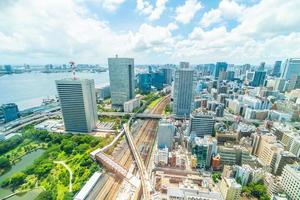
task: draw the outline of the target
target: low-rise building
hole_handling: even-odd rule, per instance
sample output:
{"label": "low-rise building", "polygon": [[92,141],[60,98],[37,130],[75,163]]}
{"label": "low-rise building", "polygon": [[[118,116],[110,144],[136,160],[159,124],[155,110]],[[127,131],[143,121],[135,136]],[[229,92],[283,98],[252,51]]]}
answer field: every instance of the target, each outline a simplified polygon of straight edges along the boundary
{"label": "low-rise building", "polygon": [[132,99],[130,100],[126,102],[125,102],[123,106],[124,106],[124,112],[129,113],[133,112],[135,108],[141,107],[140,106],[140,100],[138,99]]}

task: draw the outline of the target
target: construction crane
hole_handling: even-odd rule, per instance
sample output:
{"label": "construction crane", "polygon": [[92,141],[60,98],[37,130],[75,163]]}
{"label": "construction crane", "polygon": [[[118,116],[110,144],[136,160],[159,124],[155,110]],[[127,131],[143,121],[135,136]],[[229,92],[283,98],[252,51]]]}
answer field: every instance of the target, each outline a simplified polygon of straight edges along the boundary
{"label": "construction crane", "polygon": [[75,74],[75,62],[74,61],[70,61],[69,63],[72,69],[73,78],[72,76],[73,80],[75,80],[76,79]]}

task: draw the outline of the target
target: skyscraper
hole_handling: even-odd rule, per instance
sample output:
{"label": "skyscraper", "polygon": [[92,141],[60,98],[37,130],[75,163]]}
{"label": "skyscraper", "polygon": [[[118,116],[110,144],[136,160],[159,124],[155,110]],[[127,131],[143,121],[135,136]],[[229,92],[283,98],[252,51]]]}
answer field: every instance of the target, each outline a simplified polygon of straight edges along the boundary
{"label": "skyscraper", "polygon": [[182,68],[184,69],[177,69],[175,73],[174,88],[173,99],[174,97],[173,108],[173,112],[176,116],[181,117],[189,117],[190,114],[194,106],[193,104],[194,100],[194,94],[196,86],[196,84],[194,70],[190,69]]}
{"label": "skyscraper", "polygon": [[124,103],[129,100],[134,98],[134,59],[132,58],[118,58],[117,56],[114,58],[108,58],[109,72],[110,81],[111,93],[112,106],[115,107],[120,107],[122,108]]}
{"label": "skyscraper", "polygon": [[65,129],[65,131],[70,132],[84,132],[82,133],[90,132],[96,127],[97,119],[98,121],[95,89],[94,80],[86,79],[64,79],[56,81],[56,86],[60,102],[63,118]]}
{"label": "skyscraper", "polygon": [[163,89],[164,79],[163,74],[159,72],[153,72],[155,73],[151,73],[152,86],[154,86],[157,90],[161,90]]}
{"label": "skyscraper", "polygon": [[296,75],[292,76],[290,81],[289,84],[288,89],[289,91],[300,88],[300,75]]}
{"label": "skyscraper", "polygon": [[149,93],[151,89],[151,74],[149,73],[140,73],[142,74],[138,74],[138,87],[141,92],[141,93],[146,94],[144,93]]}
{"label": "skyscraper", "polygon": [[274,65],[273,72],[272,70],[272,75],[278,77],[280,76],[280,72],[282,61],[276,61]]}
{"label": "skyscraper", "polygon": [[265,67],[265,62],[261,62],[259,68],[258,66],[258,71],[264,71]]}
{"label": "skyscraper", "polygon": [[255,71],[253,79],[250,84],[250,85],[256,87],[265,85],[264,84],[264,83],[266,76],[266,72],[264,71]]}
{"label": "skyscraper", "polygon": [[226,72],[228,64],[225,62],[217,62],[214,70],[214,74],[213,75],[215,79],[218,79],[221,71],[222,71]]}
{"label": "skyscraper", "polygon": [[286,59],[285,63],[283,65],[281,71],[282,69],[281,77],[287,80],[289,80],[293,77],[291,76],[300,75],[300,58],[288,58],[290,59]]}
{"label": "skyscraper", "polygon": [[161,72],[163,76],[164,81],[164,85],[165,84],[171,85],[172,81],[172,69],[170,68],[164,67],[160,69]]}

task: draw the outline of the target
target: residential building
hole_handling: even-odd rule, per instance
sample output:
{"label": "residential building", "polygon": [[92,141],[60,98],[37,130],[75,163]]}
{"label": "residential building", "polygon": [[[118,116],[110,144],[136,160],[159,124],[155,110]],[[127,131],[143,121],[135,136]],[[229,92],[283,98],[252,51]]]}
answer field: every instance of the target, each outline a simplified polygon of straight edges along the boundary
{"label": "residential building", "polygon": [[91,132],[96,126],[98,120],[96,100],[94,80],[86,79],[63,79],[56,81],[56,86],[60,102],[62,113],[65,129],[65,131],[70,132]]}
{"label": "residential building", "polygon": [[220,185],[220,190],[222,195],[224,199],[225,200],[238,200],[240,199],[241,189],[242,191],[242,186],[235,181],[235,179],[229,178],[223,178]]}
{"label": "residential building", "polygon": [[298,163],[296,164],[290,165],[286,165],[284,168],[282,175],[282,182],[281,180],[282,187],[284,191],[287,195],[289,199],[297,200],[300,199],[300,164]]}
{"label": "residential building", "polygon": [[288,151],[281,151],[277,153],[275,160],[276,160],[274,166],[272,173],[278,176],[280,176],[282,173],[284,167],[288,164],[293,164],[296,160],[297,162],[297,157],[292,153]]}
{"label": "residential building", "polygon": [[191,113],[193,108],[194,108],[194,96],[196,85],[194,70],[190,69],[187,69],[183,68],[185,69],[180,69],[176,70],[175,75],[174,85],[173,100],[174,98],[173,105],[173,113],[178,117],[189,117],[190,113]]}
{"label": "residential building", "polygon": [[292,76],[299,75],[300,75],[300,59],[298,58],[287,58],[282,66],[281,73],[281,77],[285,79],[286,80],[291,80]]}
{"label": "residential building", "polygon": [[274,176],[273,174],[269,173],[265,173],[264,184],[267,188],[267,191],[270,197],[271,196],[277,194],[280,192],[282,192],[281,181],[281,176]]}
{"label": "residential building", "polygon": [[111,95],[112,105],[113,107],[122,108],[124,103],[129,100],[134,98],[134,87],[135,89],[134,82],[134,59],[132,58],[118,58],[117,56],[114,58],[108,58],[109,73],[110,83]]}

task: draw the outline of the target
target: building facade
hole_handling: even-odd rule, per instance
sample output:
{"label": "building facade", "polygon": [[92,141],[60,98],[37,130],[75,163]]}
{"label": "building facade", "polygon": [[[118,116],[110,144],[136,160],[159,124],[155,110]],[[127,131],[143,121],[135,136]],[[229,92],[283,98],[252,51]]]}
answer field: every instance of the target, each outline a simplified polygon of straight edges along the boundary
{"label": "building facade", "polygon": [[94,80],[86,79],[65,79],[56,81],[56,86],[60,102],[63,118],[65,129],[65,131],[70,132],[81,132],[85,133],[90,132],[95,128],[98,120],[96,99],[95,90]]}
{"label": "building facade", "polygon": [[134,81],[134,59],[132,58],[120,58],[116,57],[114,58],[108,58],[109,73],[110,83],[111,94],[112,106],[115,107],[123,107],[123,104],[127,101],[134,98],[134,90],[135,86]]}

